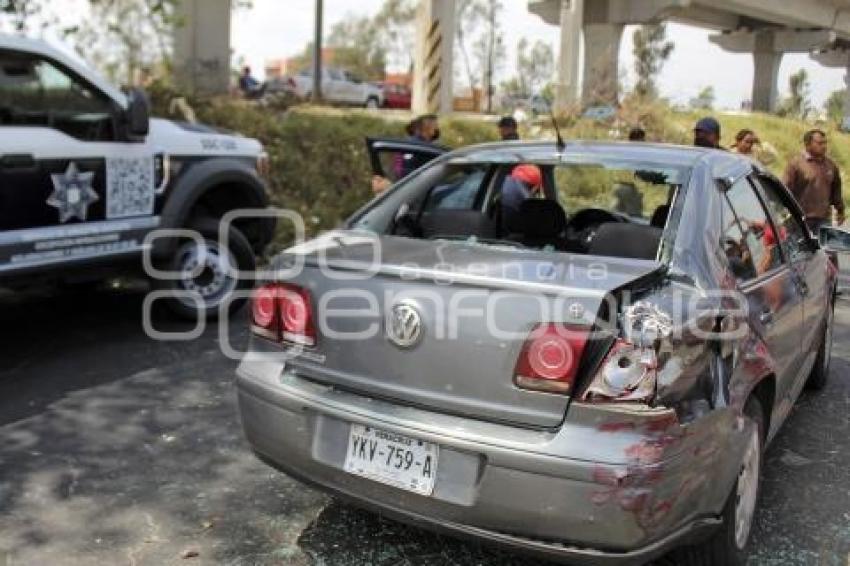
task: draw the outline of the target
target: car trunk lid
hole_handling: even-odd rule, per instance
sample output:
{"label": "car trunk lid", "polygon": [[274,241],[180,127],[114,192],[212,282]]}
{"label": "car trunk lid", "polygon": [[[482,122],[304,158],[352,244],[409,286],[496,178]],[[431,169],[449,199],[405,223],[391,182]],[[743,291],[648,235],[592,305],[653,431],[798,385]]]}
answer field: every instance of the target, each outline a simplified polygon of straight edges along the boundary
{"label": "car trunk lid", "polygon": [[[534,392],[518,388],[514,383],[514,372],[523,344],[534,327],[543,322],[561,322],[589,330],[601,312],[616,305],[606,304],[610,293],[657,273],[661,266],[657,262],[595,258],[476,244],[468,242],[428,241],[391,237],[379,238],[338,231],[294,249],[280,258],[278,268],[303,260],[304,267],[285,280],[310,290],[319,333],[316,347],[295,358],[290,364],[305,376],[346,389],[448,413],[538,427],[551,427],[560,424],[569,402],[568,395]],[[414,309],[420,320],[419,335],[407,345],[390,328],[394,308],[400,305]]]}

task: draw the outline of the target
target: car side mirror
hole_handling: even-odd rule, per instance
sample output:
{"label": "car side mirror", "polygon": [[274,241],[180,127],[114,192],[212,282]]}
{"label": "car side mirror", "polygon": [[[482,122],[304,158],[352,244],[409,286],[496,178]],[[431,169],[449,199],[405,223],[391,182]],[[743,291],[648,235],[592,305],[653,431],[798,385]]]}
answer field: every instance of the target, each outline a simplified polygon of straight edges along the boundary
{"label": "car side mirror", "polygon": [[148,98],[144,91],[140,89],[134,88],[129,91],[127,95],[128,105],[125,113],[127,129],[127,136],[130,141],[143,141],[149,133],[150,123],[150,103]]}
{"label": "car side mirror", "polygon": [[850,231],[839,228],[825,226],[820,228],[819,237],[821,245],[827,252],[840,253],[850,253]]}
{"label": "car side mirror", "polygon": [[805,236],[800,238],[797,244],[798,249],[809,253],[813,253],[817,250],[818,246],[818,242],[813,238],[807,237],[809,236]]}

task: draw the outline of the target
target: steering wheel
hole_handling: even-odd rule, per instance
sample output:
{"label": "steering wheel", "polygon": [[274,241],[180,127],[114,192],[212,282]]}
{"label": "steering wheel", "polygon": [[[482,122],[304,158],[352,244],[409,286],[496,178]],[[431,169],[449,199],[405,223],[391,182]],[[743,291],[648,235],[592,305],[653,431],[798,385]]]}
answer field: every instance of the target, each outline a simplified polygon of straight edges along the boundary
{"label": "steering wheel", "polygon": [[600,225],[615,222],[625,222],[624,218],[603,209],[593,208],[588,208],[578,212],[568,220],[566,228],[566,239],[576,243],[586,251],[596,234]]}

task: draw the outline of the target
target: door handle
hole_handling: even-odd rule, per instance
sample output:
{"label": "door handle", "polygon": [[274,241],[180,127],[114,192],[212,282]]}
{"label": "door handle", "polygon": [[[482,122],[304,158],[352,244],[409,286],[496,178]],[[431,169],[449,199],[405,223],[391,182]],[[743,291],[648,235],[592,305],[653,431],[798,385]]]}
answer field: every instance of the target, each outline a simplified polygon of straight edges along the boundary
{"label": "door handle", "polygon": [[764,309],[760,314],[759,319],[762,325],[766,326],[772,324],[774,320],[774,314],[772,310],[768,309]]}
{"label": "door handle", "polygon": [[0,169],[12,170],[15,169],[24,169],[28,170],[35,169],[36,163],[34,156],[31,154],[7,154],[0,157]]}

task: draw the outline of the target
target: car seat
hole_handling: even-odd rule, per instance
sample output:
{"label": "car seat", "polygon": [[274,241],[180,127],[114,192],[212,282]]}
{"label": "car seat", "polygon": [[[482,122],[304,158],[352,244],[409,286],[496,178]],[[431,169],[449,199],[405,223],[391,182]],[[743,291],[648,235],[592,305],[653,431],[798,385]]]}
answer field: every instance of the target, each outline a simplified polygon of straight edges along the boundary
{"label": "car seat", "polygon": [[422,214],[419,223],[423,237],[428,238],[451,237],[475,237],[485,239],[496,239],[497,231],[494,221],[478,210],[454,209],[437,209]]}
{"label": "car seat", "polygon": [[589,246],[588,251],[590,255],[652,260],[656,259],[663,231],[659,227],[630,223],[605,223],[600,226]]}
{"label": "car seat", "polygon": [[535,248],[543,248],[549,246],[559,250],[564,250],[564,241],[562,237],[566,227],[567,221],[565,213],[560,204],[553,200],[545,199],[529,198],[522,203],[516,219],[515,233],[510,235],[508,239],[521,243],[525,246]]}

